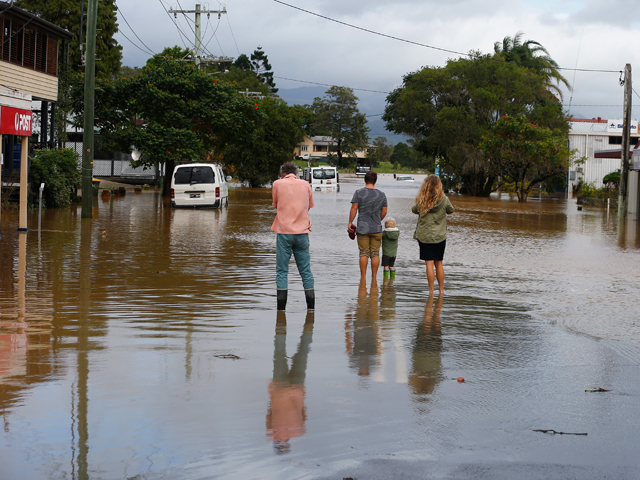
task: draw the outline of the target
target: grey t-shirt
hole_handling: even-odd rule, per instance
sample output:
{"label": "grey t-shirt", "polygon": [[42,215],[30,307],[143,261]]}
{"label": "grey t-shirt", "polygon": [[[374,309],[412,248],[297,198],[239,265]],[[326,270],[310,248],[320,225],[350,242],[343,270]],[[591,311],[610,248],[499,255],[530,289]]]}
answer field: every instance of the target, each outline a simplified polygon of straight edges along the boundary
{"label": "grey t-shirt", "polygon": [[383,207],[387,207],[387,199],[384,193],[376,189],[371,189],[365,187],[355,191],[351,201],[358,204],[357,234],[370,234],[381,233],[383,230],[381,222],[381,212]]}

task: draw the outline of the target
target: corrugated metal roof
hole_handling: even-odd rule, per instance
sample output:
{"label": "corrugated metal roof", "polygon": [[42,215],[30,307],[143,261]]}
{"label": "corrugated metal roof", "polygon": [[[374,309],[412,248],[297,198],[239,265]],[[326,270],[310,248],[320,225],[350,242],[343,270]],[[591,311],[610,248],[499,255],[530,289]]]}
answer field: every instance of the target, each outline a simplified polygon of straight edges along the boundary
{"label": "corrugated metal roof", "polygon": [[615,135],[620,136],[620,134],[610,133],[607,132],[607,127],[608,123],[607,120],[599,120],[595,119],[591,120],[579,119],[570,120],[570,134],[586,134],[609,135]]}

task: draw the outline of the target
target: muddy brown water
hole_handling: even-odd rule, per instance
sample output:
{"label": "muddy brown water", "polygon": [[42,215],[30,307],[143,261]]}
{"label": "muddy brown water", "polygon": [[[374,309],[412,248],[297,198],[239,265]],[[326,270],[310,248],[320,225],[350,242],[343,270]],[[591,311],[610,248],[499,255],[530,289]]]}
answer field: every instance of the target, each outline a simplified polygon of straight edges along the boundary
{"label": "muddy brown water", "polygon": [[[39,229],[37,212],[30,213],[28,234],[17,234],[17,216],[3,211],[0,244],[0,411],[4,426],[0,439],[0,479],[10,479],[377,478],[469,478],[537,478],[606,472],[616,478],[637,478],[638,416],[640,412],[640,238],[634,222],[619,232],[615,212],[587,207],[579,212],[573,200],[535,200],[521,206],[509,197],[482,199],[453,195],[445,264],[446,296],[427,297],[425,276],[412,235],[416,217],[409,211],[420,183],[397,182],[387,174],[377,184],[389,197],[389,211],[401,231],[396,280],[359,283],[356,244],[345,233],[351,196],[363,180],[343,177],[341,192],[313,194],[311,252],[317,299],[316,313],[307,314],[299,275],[291,263],[289,302],[285,316],[275,312],[275,234],[269,230],[274,217],[269,189],[232,188],[229,207],[221,210],[173,210],[153,190],[95,202],[93,220],[80,220],[80,209],[44,210]],[[534,429],[550,429],[589,436],[550,435]],[[605,393],[584,393],[593,386],[612,390]]]}

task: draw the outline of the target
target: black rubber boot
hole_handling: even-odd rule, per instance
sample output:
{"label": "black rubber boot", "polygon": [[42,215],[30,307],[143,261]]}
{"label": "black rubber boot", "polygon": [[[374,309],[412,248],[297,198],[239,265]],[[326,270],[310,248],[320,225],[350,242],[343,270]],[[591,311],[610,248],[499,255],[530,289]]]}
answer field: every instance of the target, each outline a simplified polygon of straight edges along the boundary
{"label": "black rubber boot", "polygon": [[282,290],[278,289],[277,292],[277,310],[280,311],[284,311],[286,307],[288,290]]}
{"label": "black rubber boot", "polygon": [[308,310],[315,310],[315,294],[314,289],[305,289],[305,296]]}

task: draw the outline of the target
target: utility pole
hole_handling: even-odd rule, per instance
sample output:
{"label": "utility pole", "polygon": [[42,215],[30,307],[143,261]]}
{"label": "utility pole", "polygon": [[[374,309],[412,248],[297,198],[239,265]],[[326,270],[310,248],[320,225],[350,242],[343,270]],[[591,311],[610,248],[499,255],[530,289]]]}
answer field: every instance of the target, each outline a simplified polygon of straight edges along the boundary
{"label": "utility pole", "polygon": [[200,4],[195,4],[195,10],[177,10],[171,9],[167,12],[173,13],[176,18],[178,13],[184,14],[191,13],[195,13],[195,30],[194,28],[195,40],[194,44],[195,48],[195,57],[194,62],[199,69],[202,64],[212,63],[231,62],[235,59],[231,57],[226,57],[222,56],[218,57],[203,57],[201,51],[202,47],[201,32],[201,14],[206,12],[208,19],[211,13],[218,15],[218,19],[220,19],[221,15],[227,13],[225,6],[222,10],[202,10]]}
{"label": "utility pole", "polygon": [[619,220],[625,219],[627,214],[628,192],[629,160],[630,136],[631,107],[632,97],[632,89],[631,68],[631,64],[626,64],[624,74],[624,111],[621,156],[621,167],[620,184],[618,208],[618,216]]}
{"label": "utility pole", "polygon": [[196,4],[195,9],[195,52],[196,56],[195,60],[195,64],[198,69],[200,68],[201,60],[201,5]]}
{"label": "utility pole", "polygon": [[98,0],[88,0],[86,50],[85,75],[84,104],[83,144],[82,167],[82,203],[81,218],[92,218],[92,189],[94,146],[95,66],[97,16],[98,8]]}

